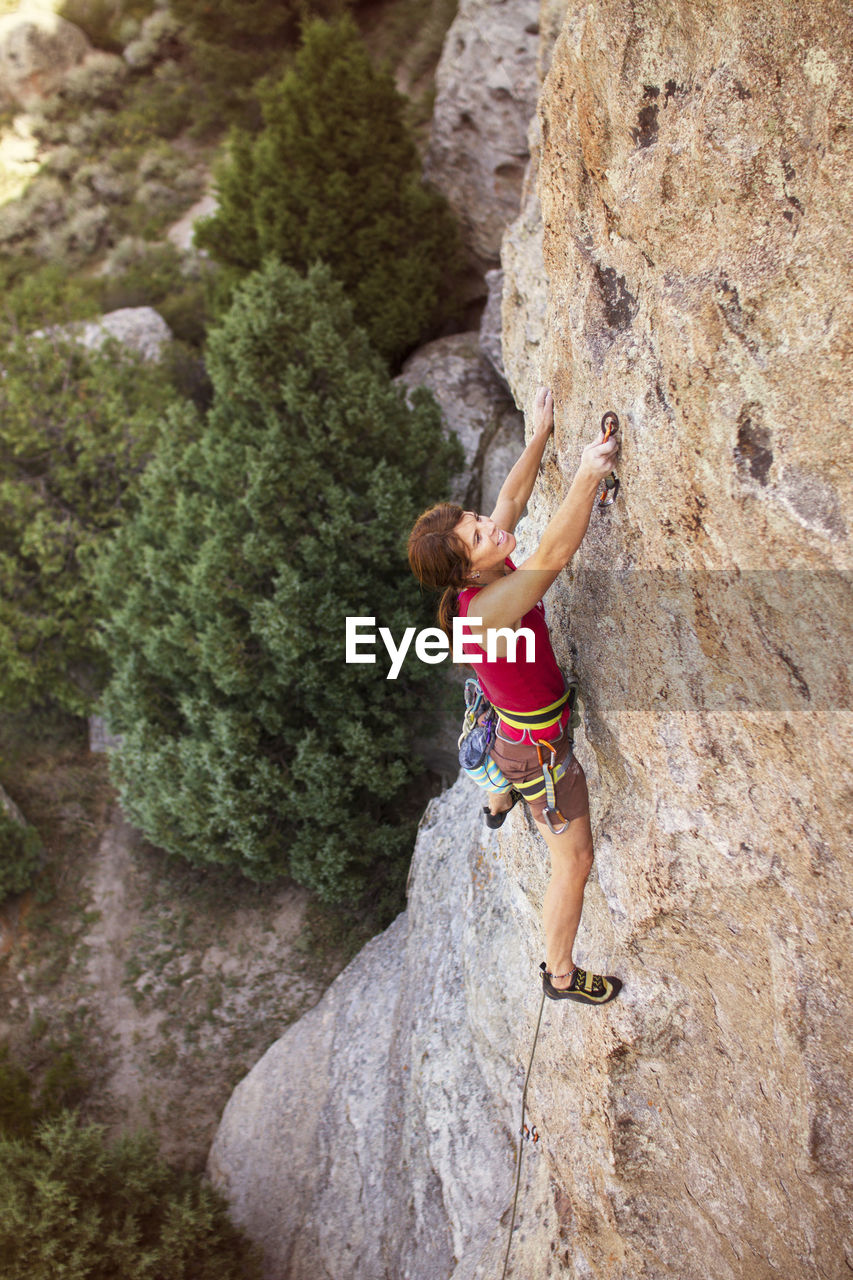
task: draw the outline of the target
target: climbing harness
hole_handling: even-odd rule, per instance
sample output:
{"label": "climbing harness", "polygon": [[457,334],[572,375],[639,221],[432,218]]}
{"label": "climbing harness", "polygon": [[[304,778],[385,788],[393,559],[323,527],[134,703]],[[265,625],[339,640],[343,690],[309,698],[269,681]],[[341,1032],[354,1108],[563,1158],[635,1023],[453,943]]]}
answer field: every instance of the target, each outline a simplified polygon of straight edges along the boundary
{"label": "climbing harness", "polygon": [[[614,471],[604,478],[603,487],[598,497],[597,503],[598,507],[607,507],[613,503],[619,491],[620,483]],[[604,444],[619,428],[619,419],[615,412],[608,411],[602,416],[601,428],[604,433]]]}
{"label": "climbing harness", "polygon": [[[536,747],[542,778],[535,778],[527,782],[516,782],[512,785],[529,802],[545,796],[546,804],[542,819],[554,835],[561,834],[569,824],[556,805],[556,786],[569,769],[572,759],[571,730],[579,718],[576,708],[578,683],[570,681],[560,699],[546,707],[526,713],[494,708],[501,721],[525,734]],[[570,710],[568,729],[570,740],[569,752],[561,762],[556,761],[557,743],[552,740],[535,736],[558,724],[567,705]]]}
{"label": "climbing harness", "polygon": [[571,725],[574,726],[578,721],[575,710],[578,686],[576,681],[570,680],[560,698],[545,707],[528,712],[522,712],[501,708],[495,705],[494,710],[505,724],[524,733],[531,742],[535,741],[534,734],[541,733],[557,724],[561,718],[564,708],[568,703],[571,713]]}
{"label": "climbing harness", "polygon": [[[527,1091],[538,1039],[545,999],[545,994],[543,990],[530,1058],[525,1079],[522,1095],[521,1120],[520,1136],[518,1148],[515,1189],[507,1247],[501,1280],[505,1280],[510,1255],[519,1194],[523,1145],[523,1140],[529,1132],[525,1123],[525,1114]],[[538,1133],[534,1127],[534,1142],[538,1141]]]}

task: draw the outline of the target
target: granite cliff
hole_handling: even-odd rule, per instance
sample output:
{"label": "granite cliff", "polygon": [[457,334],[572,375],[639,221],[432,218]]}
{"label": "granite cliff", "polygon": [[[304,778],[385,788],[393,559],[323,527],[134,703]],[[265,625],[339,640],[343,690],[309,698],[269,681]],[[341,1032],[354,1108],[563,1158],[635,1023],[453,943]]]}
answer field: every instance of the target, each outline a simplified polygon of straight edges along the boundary
{"label": "granite cliff", "polygon": [[[581,675],[585,717],[576,748],[591,782],[596,852],[577,956],[624,977],[624,992],[607,1011],[547,1006],[527,1103],[541,1140],[525,1145],[519,1216],[508,1273],[523,1280],[761,1280],[849,1275],[851,1135],[844,1074],[850,1025],[845,966],[850,930],[850,471],[847,455],[850,247],[851,9],[842,3],[767,6],[758,0],[657,0],[543,5],[542,83],[520,213],[503,239],[503,367],[518,404],[529,407],[537,381],[554,386],[558,421],[528,521],[528,538],[547,520],[605,408],[621,416],[620,497],[612,509],[594,515],[588,538],[547,602],[556,649]],[[320,1004],[273,1046],[232,1096],[210,1156],[210,1173],[265,1253],[269,1280],[491,1280],[502,1272],[521,1091],[538,1006],[539,914],[546,874],[541,843],[517,809],[497,837],[479,826],[477,792],[464,777],[430,806],[420,830],[407,911],[338,978]]]}

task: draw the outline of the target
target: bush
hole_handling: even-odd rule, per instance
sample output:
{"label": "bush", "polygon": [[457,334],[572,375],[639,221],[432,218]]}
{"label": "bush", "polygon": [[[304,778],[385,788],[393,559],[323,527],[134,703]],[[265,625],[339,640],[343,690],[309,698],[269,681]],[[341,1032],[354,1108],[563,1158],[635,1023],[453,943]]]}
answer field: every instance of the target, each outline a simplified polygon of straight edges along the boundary
{"label": "bush", "polygon": [[158,9],[147,18],[132,41],[127,46],[124,51],[124,57],[127,63],[136,70],[147,70],[166,60],[181,56],[185,51],[182,25],[169,9]]}
{"label": "bush", "polygon": [[39,871],[44,852],[43,846],[37,831],[32,826],[25,826],[9,817],[0,806],[0,903],[9,896],[21,893],[30,887]]}
{"label": "bush", "polygon": [[10,1057],[8,1046],[4,1044],[0,1046],[0,1137],[14,1138],[21,1137],[29,1137],[32,1133],[35,1111],[31,1095],[31,1083],[29,1073]]}
{"label": "bush", "polygon": [[423,184],[418,153],[403,121],[404,99],[396,91],[391,74],[375,70],[351,20],[332,26],[317,21],[306,27],[303,43],[285,77],[261,95],[265,125],[254,141],[244,132],[233,136],[229,159],[218,174],[219,211],[198,226],[196,240],[221,262],[241,272],[255,269],[267,255],[301,269],[320,259],[328,264],[353,300],[357,322],[365,328],[378,351],[394,363],[431,331],[448,307],[449,281],[454,262],[455,226],[443,198]]}
{"label": "bush", "polygon": [[100,277],[100,310],[106,312],[123,307],[149,305],[158,310],[178,340],[192,347],[201,347],[207,326],[206,291],[203,269],[199,274],[197,259],[193,256],[186,258],[171,244],[153,246],[147,242],[126,237],[116,248],[110,259],[110,273]]}
{"label": "bush", "polygon": [[144,481],[140,509],[102,558],[99,576],[106,646],[115,670],[103,700],[109,723],[125,740],[112,762],[125,811],[154,842],[195,862],[232,865],[259,882],[289,871],[328,900],[359,892],[388,873],[399,876],[411,846],[411,832],[400,820],[401,799],[415,771],[410,738],[428,716],[430,669],[415,663],[398,681],[387,681],[384,666],[344,665],[345,617],[375,614],[395,632],[428,618],[405,561],[404,534],[425,502],[440,497],[460,454],[443,439],[437,407],[424,392],[410,408],[353,320],[351,306],[326,268],[313,268],[307,277],[271,262],[243,284],[226,319],[209,337],[208,368],[215,392],[212,408],[199,439],[187,448],[186,431],[176,414]]}
{"label": "bush", "polygon": [[139,20],[148,15],[154,6],[154,0],[65,0],[60,11],[62,16],[82,29],[95,47],[117,53],[121,51],[122,43],[121,34],[123,26],[130,20]]}
{"label": "bush", "polygon": [[0,345],[6,346],[39,326],[47,326],[80,320],[97,312],[97,306],[93,306],[89,285],[70,279],[67,270],[59,264],[43,264],[17,258],[4,263],[0,278]]}
{"label": "bush", "polygon": [[0,1138],[0,1267],[5,1280],[51,1280],[60,1275],[69,1280],[247,1280],[252,1280],[259,1272],[246,1241],[230,1223],[223,1201],[196,1176],[174,1172],[159,1159],[153,1138],[141,1134],[109,1145],[102,1127],[81,1124],[68,1112],[41,1124],[31,1139]]}
{"label": "bush", "polygon": [[72,339],[55,332],[43,338],[20,337],[3,352],[3,377],[0,381],[0,659],[0,704],[12,710],[51,702],[79,715],[86,712],[103,679],[104,659],[95,644],[89,558],[99,539],[116,527],[132,508],[134,488],[157,435],[162,409],[174,394],[163,372],[118,349],[90,353]]}
{"label": "bush", "polygon": [[207,0],[171,0],[170,9],[185,26],[194,69],[207,91],[205,95],[207,113],[221,121],[224,113],[230,117],[245,112],[255,82],[281,65],[286,53],[297,41],[300,23],[308,16],[330,17],[341,12],[348,0],[278,0],[274,5],[267,0],[221,0],[214,6]]}

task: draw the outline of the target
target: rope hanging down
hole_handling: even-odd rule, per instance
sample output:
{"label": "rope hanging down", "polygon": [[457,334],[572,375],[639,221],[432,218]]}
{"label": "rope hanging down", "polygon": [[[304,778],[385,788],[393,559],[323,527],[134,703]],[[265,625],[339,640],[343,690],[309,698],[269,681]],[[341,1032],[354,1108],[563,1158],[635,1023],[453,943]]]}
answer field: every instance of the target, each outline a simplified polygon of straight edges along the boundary
{"label": "rope hanging down", "polygon": [[525,1118],[526,1097],[538,1039],[545,999],[545,993],[543,989],[531,1053],[522,1094],[521,1121],[519,1131],[517,1166],[515,1188],[511,1219],[509,1230],[509,1235],[501,1280],[505,1280],[510,1255],[519,1194]]}

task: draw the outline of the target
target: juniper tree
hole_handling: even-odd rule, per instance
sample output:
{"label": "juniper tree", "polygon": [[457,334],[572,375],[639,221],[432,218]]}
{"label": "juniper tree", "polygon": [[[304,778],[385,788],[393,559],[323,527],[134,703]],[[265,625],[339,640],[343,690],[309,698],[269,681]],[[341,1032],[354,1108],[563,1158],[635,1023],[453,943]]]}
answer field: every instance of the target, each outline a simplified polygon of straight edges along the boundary
{"label": "juniper tree", "polygon": [[140,1135],[109,1144],[101,1127],[81,1125],[69,1112],[43,1123],[31,1138],[0,1137],[0,1270],[5,1280],[117,1280],[247,1280],[259,1274],[246,1242],[232,1225],[220,1198],[196,1176],[176,1173],[159,1160],[153,1139]]}
{"label": "juniper tree", "polygon": [[339,12],[347,0],[240,0],[217,0],[216,5],[207,0],[170,0],[170,10],[184,23],[193,63],[204,84],[216,92],[220,120],[223,108],[230,110],[245,100],[255,79],[275,68],[297,40],[300,22],[310,15],[329,17]]}
{"label": "juniper tree", "polygon": [[344,663],[345,618],[372,615],[398,635],[406,625],[426,623],[425,608],[405,563],[405,534],[421,508],[441,496],[460,452],[444,438],[436,405],[426,393],[416,394],[410,408],[353,318],[351,305],[324,265],[305,276],[271,261],[243,283],[226,318],[210,336],[207,359],[215,399],[201,434],[189,447],[179,445],[185,431],[177,422],[146,474],[138,512],[116,538],[100,570],[104,639],[115,672],[104,698],[109,721],[125,738],[114,763],[124,808],[157,844],[197,862],[231,864],[259,882],[288,871],[328,900],[361,890],[377,867],[400,866],[410,848],[411,832],[401,820],[400,803],[415,770],[410,739],[430,709],[429,668],[411,663],[397,681],[386,680],[386,667]]}
{"label": "juniper tree", "polygon": [[73,712],[85,711],[102,678],[103,656],[94,644],[91,588],[88,557],[100,537],[117,526],[132,504],[135,481],[154,443],[164,402],[173,396],[164,375],[117,349],[95,355],[67,337],[53,336],[40,339],[20,337],[2,352],[0,386],[0,705],[10,709],[53,701]]}
{"label": "juniper tree", "polygon": [[44,848],[36,829],[29,825],[25,826],[11,818],[0,805],[0,904],[9,896],[21,893],[31,886],[44,859]]}
{"label": "juniper tree", "polygon": [[218,211],[198,228],[197,239],[216,259],[239,272],[255,269],[268,254],[302,269],[319,259],[327,263],[353,300],[357,322],[364,326],[377,349],[393,363],[429,332],[448,303],[447,283],[455,260],[457,229],[442,197],[423,183],[419,158],[403,116],[404,103],[389,72],[375,69],[351,19],[331,25],[317,20],[306,27],[301,48],[281,80],[261,92],[264,126],[254,138],[238,131],[232,139],[230,157],[218,173]]}

